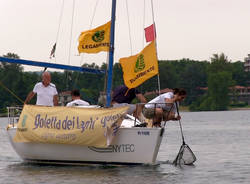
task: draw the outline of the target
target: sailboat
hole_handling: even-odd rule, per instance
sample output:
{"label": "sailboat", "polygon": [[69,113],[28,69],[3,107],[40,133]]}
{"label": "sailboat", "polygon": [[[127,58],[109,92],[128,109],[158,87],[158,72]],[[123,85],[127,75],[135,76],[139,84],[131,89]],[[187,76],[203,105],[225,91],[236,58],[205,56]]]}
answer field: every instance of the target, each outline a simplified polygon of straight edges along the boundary
{"label": "sailboat", "polygon": [[[155,164],[157,156],[163,136],[164,131],[164,127],[138,127],[134,124],[140,124],[139,120],[127,115],[127,118],[121,119],[126,111],[124,108],[110,108],[112,83],[112,71],[113,63],[115,22],[116,0],[112,0],[111,27],[110,33],[109,58],[107,83],[106,90],[107,98],[106,108],[86,108],[76,109],[65,107],[37,107],[29,105],[25,105],[19,117],[16,115],[17,109],[12,107],[8,108],[9,116],[9,123],[7,130],[10,142],[17,154],[26,162],[34,162],[56,164],[77,164],[90,163],[125,164]],[[78,143],[80,142],[70,144],[63,142],[53,142],[47,141],[50,137],[50,133],[46,134],[46,138],[39,138],[43,141],[32,141],[28,140],[22,141],[17,141],[18,134],[19,135],[31,128],[27,124],[26,121],[32,113],[34,109],[37,109],[40,114],[36,114],[33,120],[36,127],[31,129],[37,129],[47,127],[56,129],[58,125],[63,127],[63,121],[68,129],[74,127],[78,127],[78,116],[75,116],[74,119],[69,120],[69,111],[78,111],[82,113],[88,112],[97,119],[89,121],[90,123],[87,127],[86,121],[83,129],[83,122],[78,131],[84,131],[94,126],[94,123],[101,119],[97,114],[101,111],[107,112],[112,111],[112,117],[117,117],[117,119],[113,118],[114,122],[110,126],[105,128],[104,135],[99,136],[102,140],[103,136],[107,137],[108,133],[115,123],[117,126],[117,121],[122,120],[116,129],[115,136],[113,136],[111,142],[109,139],[102,141],[101,146],[97,143],[93,143],[92,139],[99,137],[91,134],[87,137],[88,143],[84,144]],[[50,64],[42,62],[36,62],[25,60],[4,58],[0,57],[0,61],[54,68],[70,70],[103,73],[103,71],[93,70],[80,67],[75,67],[57,64]],[[48,113],[48,111],[54,111],[63,113],[68,118],[61,121],[56,121],[54,117],[47,115],[42,119],[42,112]],[[55,125],[51,125],[53,121]],[[103,115],[104,118],[108,116]],[[99,129],[104,130],[99,127]]]}

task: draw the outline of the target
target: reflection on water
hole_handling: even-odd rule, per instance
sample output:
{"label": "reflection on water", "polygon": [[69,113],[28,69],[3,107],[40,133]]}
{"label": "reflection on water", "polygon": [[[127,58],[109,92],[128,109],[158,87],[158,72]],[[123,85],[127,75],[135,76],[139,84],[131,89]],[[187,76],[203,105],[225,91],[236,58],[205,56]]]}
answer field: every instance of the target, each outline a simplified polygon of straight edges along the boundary
{"label": "reflection on water", "polygon": [[14,174],[18,182],[22,181],[25,183],[30,183],[34,182],[39,181],[39,183],[85,183],[121,183],[165,183],[168,178],[174,178],[177,173],[173,172],[172,165],[161,167],[161,165],[151,166],[104,166],[100,165],[88,166],[55,166],[32,164],[17,163],[11,164],[5,167],[5,172]]}
{"label": "reflection on water", "polygon": [[182,122],[185,140],[194,152],[197,158],[197,160],[194,166],[175,167],[171,163],[177,154],[182,142],[181,140],[179,127],[177,123],[170,121],[167,125],[163,141],[157,158],[158,162],[155,166],[147,165],[132,166],[98,165],[87,165],[79,166],[57,165],[59,166],[50,165],[28,164],[23,162],[14,151],[9,143],[5,128],[7,124],[4,118],[0,119],[0,133],[1,137],[0,142],[0,183],[21,184],[21,183],[34,184],[40,184],[44,183],[53,184],[61,184],[68,183],[72,184],[85,183],[101,184],[110,183],[118,184],[125,183],[141,183],[145,184],[158,183],[170,183],[168,184],[181,183],[191,184],[210,183],[230,184],[239,183],[249,183],[250,179],[249,169],[250,167],[250,159],[249,155],[250,151],[250,139],[248,138],[250,131],[250,120],[249,111],[227,111],[223,112],[202,112],[190,113],[188,112],[182,113]]}

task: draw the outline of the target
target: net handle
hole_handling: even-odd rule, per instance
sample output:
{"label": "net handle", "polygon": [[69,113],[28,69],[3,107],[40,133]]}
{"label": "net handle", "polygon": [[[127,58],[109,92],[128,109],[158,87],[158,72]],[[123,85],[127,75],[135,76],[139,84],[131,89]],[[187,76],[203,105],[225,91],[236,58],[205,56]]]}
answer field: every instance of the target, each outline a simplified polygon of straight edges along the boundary
{"label": "net handle", "polygon": [[[183,144],[184,146],[185,144],[185,142],[183,132],[182,125],[180,119],[177,121],[179,121],[179,125],[180,127],[181,133]],[[180,116],[179,111],[178,105],[176,101],[175,104],[178,116]]]}

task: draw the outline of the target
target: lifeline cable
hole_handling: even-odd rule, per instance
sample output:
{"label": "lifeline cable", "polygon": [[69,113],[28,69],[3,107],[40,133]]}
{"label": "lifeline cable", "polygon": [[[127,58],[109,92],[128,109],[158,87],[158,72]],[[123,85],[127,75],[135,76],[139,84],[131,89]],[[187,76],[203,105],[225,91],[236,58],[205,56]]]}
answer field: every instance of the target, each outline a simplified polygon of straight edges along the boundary
{"label": "lifeline cable", "polygon": [[0,84],[3,88],[9,92],[15,97],[22,103],[23,103],[25,102],[16,95],[9,89],[0,81]]}

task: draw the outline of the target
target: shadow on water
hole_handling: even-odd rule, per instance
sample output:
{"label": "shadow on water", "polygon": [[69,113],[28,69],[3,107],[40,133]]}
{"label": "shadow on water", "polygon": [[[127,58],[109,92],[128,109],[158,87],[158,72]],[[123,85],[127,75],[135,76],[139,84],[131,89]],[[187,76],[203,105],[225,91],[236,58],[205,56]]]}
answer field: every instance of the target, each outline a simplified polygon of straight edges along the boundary
{"label": "shadow on water", "polygon": [[10,164],[5,168],[11,173],[16,175],[15,176],[26,183],[32,183],[36,178],[39,182],[38,183],[75,183],[79,182],[106,183],[147,183],[166,183],[166,181],[172,181],[176,179],[176,175],[180,174],[180,168],[173,166],[171,162],[167,161],[159,162],[155,165],[114,165],[88,164],[80,166],[61,165],[38,164],[22,162]]}

